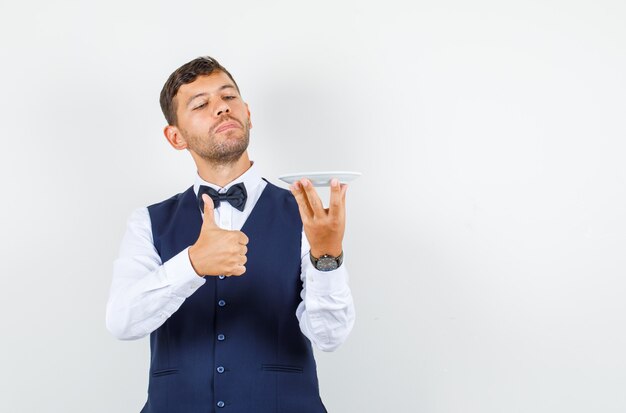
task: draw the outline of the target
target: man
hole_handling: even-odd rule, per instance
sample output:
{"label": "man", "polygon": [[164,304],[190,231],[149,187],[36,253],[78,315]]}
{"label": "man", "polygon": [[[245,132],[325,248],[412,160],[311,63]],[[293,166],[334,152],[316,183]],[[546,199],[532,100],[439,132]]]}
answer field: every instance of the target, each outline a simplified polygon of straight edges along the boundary
{"label": "man", "polygon": [[164,130],[165,137],[176,150],[189,150],[197,168],[194,186],[164,201],[132,212],[116,262],[106,316],[107,327],[118,339],[129,340],[150,335],[151,359],[148,398],[142,413],[247,412],[317,413],[326,411],[320,399],[311,342],[324,351],[333,351],[345,340],[354,323],[354,309],[343,259],[342,239],[344,234],[346,185],[332,180],[329,209],[325,209],[310,181],[305,178],[285,190],[262,179],[256,166],[248,157],[247,149],[251,124],[249,107],[241,98],[238,86],[228,71],[211,57],[201,57],[184,64],[169,77],[161,93],[160,103],[168,124]]}

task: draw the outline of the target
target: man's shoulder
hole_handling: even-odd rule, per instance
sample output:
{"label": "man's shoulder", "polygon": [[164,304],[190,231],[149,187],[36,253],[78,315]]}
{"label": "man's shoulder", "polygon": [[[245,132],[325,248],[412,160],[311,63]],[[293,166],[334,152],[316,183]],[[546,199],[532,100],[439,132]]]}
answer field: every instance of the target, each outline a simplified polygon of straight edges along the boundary
{"label": "man's shoulder", "polygon": [[275,197],[280,199],[289,204],[294,203],[292,204],[297,204],[293,195],[290,191],[284,188],[278,186],[272,183],[268,179],[262,178],[267,183],[265,191],[269,190],[273,195]]}
{"label": "man's shoulder", "polygon": [[151,204],[146,208],[150,211],[161,210],[165,209],[166,210],[171,208],[175,208],[185,195],[186,196],[191,191],[193,191],[193,185],[184,191],[174,195],[169,198],[159,202]]}
{"label": "man's shoulder", "polygon": [[273,203],[274,207],[272,210],[273,213],[278,214],[288,223],[292,224],[301,229],[302,223],[297,202],[290,190],[285,189],[273,184],[265,179],[264,180],[268,183],[264,190],[269,192],[268,196],[268,200]]}

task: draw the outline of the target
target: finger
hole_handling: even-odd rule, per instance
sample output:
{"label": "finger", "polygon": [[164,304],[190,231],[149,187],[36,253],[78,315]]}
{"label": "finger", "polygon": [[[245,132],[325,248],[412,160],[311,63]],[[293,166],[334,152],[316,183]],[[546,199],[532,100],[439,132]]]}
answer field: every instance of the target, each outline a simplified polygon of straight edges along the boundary
{"label": "finger", "polygon": [[304,178],[301,182],[305,192],[306,198],[314,215],[324,216],[324,210],[322,202],[317,193],[313,185],[310,180]]}
{"label": "finger", "polygon": [[233,271],[232,275],[239,276],[245,273],[246,269],[247,268],[243,265],[239,266],[237,266]]}
{"label": "finger", "polygon": [[346,184],[341,184],[341,197],[345,207],[345,200],[346,194],[348,187],[348,185]]}
{"label": "finger", "polygon": [[310,206],[302,188],[301,182],[297,181],[290,187],[292,193],[294,196],[298,205],[300,214],[303,221],[307,219],[313,219],[313,211]]}
{"label": "finger", "polygon": [[344,206],[343,204],[342,193],[343,190],[338,180],[334,178],[331,181],[330,199],[329,210],[329,215],[335,217],[339,217]]}
{"label": "finger", "polygon": [[239,251],[240,255],[244,255],[244,256],[246,255],[248,250],[247,246],[243,245],[241,247],[240,245],[240,249]]}
{"label": "finger", "polygon": [[204,217],[203,228],[210,228],[217,227],[214,216],[214,202],[207,194],[203,194],[202,199],[204,203]]}
{"label": "finger", "polygon": [[249,242],[249,238],[243,232],[239,231],[238,230],[239,237],[238,235],[238,240],[239,244],[246,246]]}

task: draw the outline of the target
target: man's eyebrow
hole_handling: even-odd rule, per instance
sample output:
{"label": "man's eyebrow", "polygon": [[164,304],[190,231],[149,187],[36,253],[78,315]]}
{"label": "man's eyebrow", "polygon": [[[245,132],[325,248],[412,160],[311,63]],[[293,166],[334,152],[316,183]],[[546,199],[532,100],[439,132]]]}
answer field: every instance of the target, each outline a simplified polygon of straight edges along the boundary
{"label": "man's eyebrow", "polygon": [[[195,99],[202,96],[208,95],[209,94],[205,92],[201,92],[190,97],[187,102],[187,106]],[[230,88],[235,89],[235,87],[234,86],[229,84],[225,84],[218,89],[218,91],[222,91],[222,90]]]}

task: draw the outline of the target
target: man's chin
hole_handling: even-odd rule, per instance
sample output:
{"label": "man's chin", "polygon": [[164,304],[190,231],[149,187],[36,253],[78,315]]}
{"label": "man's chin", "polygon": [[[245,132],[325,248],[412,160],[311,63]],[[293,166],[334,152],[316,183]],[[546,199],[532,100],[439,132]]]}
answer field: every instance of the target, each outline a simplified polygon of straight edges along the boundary
{"label": "man's chin", "polygon": [[243,146],[233,146],[225,147],[223,146],[211,154],[210,159],[214,162],[222,164],[228,164],[232,163],[237,162],[246,151],[248,145]]}

